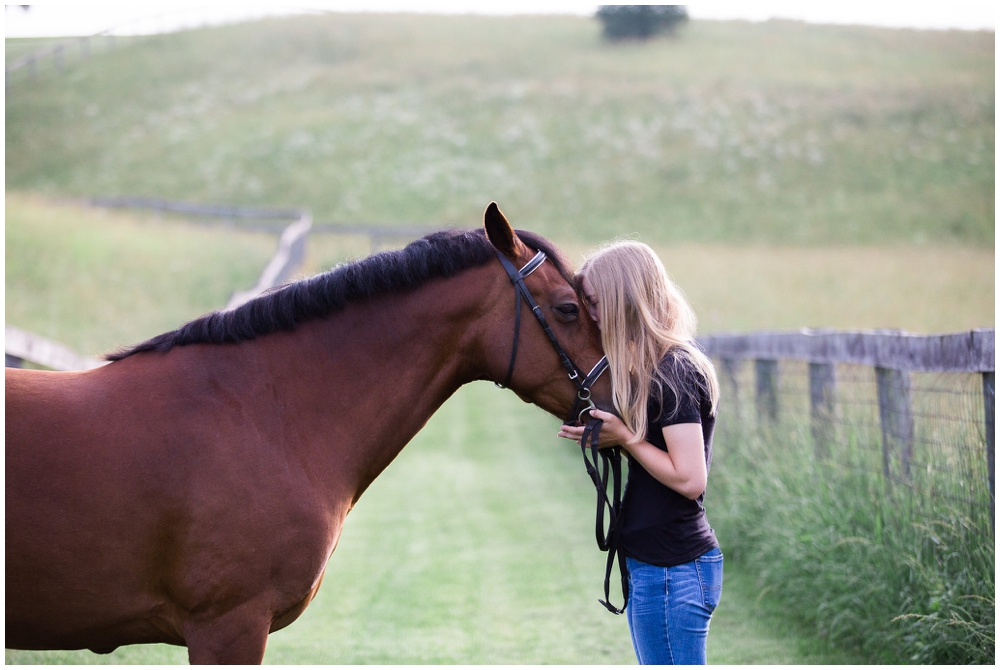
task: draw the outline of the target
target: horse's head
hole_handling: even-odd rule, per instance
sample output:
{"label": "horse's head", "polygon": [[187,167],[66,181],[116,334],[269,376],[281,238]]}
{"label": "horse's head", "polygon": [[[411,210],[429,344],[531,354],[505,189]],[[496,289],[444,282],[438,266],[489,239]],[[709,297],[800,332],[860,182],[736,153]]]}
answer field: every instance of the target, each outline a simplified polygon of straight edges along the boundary
{"label": "horse's head", "polygon": [[[490,378],[508,387],[524,400],[535,404],[565,420],[573,410],[578,414],[581,407],[577,397],[585,377],[603,357],[599,330],[589,315],[561,254],[551,243],[534,234],[514,231],[495,203],[490,203],[483,218],[486,234],[498,254],[496,269],[501,280],[500,319],[493,319],[499,326],[490,330]],[[603,409],[611,409],[611,387],[609,376],[606,372],[595,381],[590,392],[595,405]],[[538,307],[534,312],[527,296],[518,301],[518,277],[523,277],[523,284]],[[551,336],[544,329],[548,326]]]}

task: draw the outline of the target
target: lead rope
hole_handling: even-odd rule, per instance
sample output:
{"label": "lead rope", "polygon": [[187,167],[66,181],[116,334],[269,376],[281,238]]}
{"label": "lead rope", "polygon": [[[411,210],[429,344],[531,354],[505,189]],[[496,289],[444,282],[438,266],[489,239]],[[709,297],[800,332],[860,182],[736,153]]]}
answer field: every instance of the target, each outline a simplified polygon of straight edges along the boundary
{"label": "lead rope", "polygon": [[[599,550],[608,552],[604,585],[605,599],[598,601],[614,614],[622,614],[626,610],[629,595],[628,572],[624,552],[620,543],[620,523],[623,497],[622,484],[621,449],[617,447],[598,450],[600,432],[604,421],[592,417],[585,427],[581,439],[581,448],[586,469],[592,480],[597,491],[597,506],[595,532]],[[610,603],[610,581],[614,563],[617,558],[621,579],[623,604],[620,609]],[[606,491],[610,476],[613,489],[612,499],[609,499]],[[604,531],[604,519],[605,507],[608,511],[608,530]],[[588,441],[593,461],[587,457]]]}

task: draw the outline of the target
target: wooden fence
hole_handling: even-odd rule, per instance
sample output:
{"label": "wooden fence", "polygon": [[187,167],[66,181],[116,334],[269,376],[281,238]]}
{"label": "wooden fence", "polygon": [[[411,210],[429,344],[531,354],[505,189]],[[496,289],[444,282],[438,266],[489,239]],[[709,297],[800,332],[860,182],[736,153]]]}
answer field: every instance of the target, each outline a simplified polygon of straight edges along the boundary
{"label": "wooden fence", "polygon": [[[797,361],[807,364],[810,433],[818,455],[827,454],[833,441],[834,423],[838,404],[837,365],[867,366],[874,369],[874,384],[880,425],[883,474],[887,480],[907,481],[911,478],[915,436],[914,402],[911,380],[912,373],[965,373],[980,376],[984,441],[991,513],[995,500],[995,329],[981,329],[961,333],[923,336],[890,331],[846,332],[811,330],[789,333],[766,332],[741,335],[717,335],[700,338],[699,342],[710,356],[720,362],[720,376],[738,397],[741,380],[736,368],[743,363],[752,363],[754,407],[758,419],[765,424],[778,422],[781,414],[779,367],[780,361]],[[894,461],[898,466],[894,472],[891,465]]]}
{"label": "wooden fence", "polygon": [[[305,210],[297,208],[263,208],[193,203],[156,198],[127,196],[123,197],[94,197],[86,201],[88,205],[98,207],[144,209],[163,211],[194,217],[194,221],[204,217],[223,221],[227,225],[236,225],[242,230],[270,232],[282,232],[287,225],[281,221],[300,219]],[[387,240],[411,240],[442,229],[447,226],[431,226],[415,224],[384,224],[313,222],[309,229],[314,234],[341,234],[365,236],[369,238],[372,253],[378,252]]]}
{"label": "wooden fence", "polygon": [[24,361],[29,361],[51,369],[65,371],[86,370],[101,366],[106,362],[79,355],[64,345],[54,341],[9,325],[5,325],[5,367],[21,367]]}
{"label": "wooden fence", "polygon": [[312,225],[312,216],[308,210],[303,210],[299,218],[285,229],[280,236],[278,250],[264,270],[255,286],[246,291],[238,291],[234,293],[227,305],[227,309],[236,307],[248,301],[268,289],[279,285],[287,281],[304,260],[306,239]]}

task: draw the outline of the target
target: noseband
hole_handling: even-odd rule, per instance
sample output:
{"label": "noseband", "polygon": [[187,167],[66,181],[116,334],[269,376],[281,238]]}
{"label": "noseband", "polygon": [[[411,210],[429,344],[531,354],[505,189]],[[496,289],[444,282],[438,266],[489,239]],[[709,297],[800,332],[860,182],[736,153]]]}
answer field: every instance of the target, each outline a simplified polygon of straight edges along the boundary
{"label": "noseband", "polygon": [[[628,574],[623,550],[620,544],[620,522],[623,501],[621,455],[619,446],[598,450],[600,432],[603,421],[595,418],[585,421],[584,414],[596,408],[591,398],[591,387],[608,368],[608,360],[603,356],[589,373],[584,375],[559,343],[547,322],[540,308],[523,281],[547,259],[541,250],[519,270],[500,251],[493,249],[515,287],[516,302],[514,336],[511,357],[504,384],[494,383],[500,388],[508,388],[513,374],[518,348],[522,298],[528,304],[553,346],[577,391],[576,397],[566,423],[578,422],[586,425],[581,441],[585,466],[597,490],[596,540],[600,549],[608,553],[604,586],[606,599],[598,601],[614,614],[623,614],[628,600]],[[623,595],[625,602],[620,609],[610,603],[610,578],[616,558],[620,569]],[[608,529],[604,529],[604,509],[608,510]],[[609,478],[614,492],[610,499],[607,494]],[[593,458],[593,463],[587,456],[588,446]]]}
{"label": "noseband", "polygon": [[584,423],[583,415],[596,407],[591,399],[591,387],[608,367],[607,359],[603,356],[589,373],[584,375],[582,371],[572,360],[558,341],[539,306],[524,283],[524,279],[539,267],[547,258],[544,252],[538,251],[534,257],[518,271],[507,257],[498,250],[494,250],[515,288],[516,301],[514,335],[510,361],[504,384],[494,383],[500,388],[507,388],[512,378],[518,349],[522,299],[526,302],[551,342],[569,378],[578,390],[567,423],[578,421]]}

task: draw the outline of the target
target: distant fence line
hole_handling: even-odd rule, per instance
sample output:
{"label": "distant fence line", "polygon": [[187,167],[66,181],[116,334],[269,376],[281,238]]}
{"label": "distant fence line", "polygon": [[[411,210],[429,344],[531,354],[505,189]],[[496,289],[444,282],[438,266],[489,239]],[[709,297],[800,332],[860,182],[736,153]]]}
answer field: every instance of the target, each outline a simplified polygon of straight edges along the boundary
{"label": "distant fence line", "polygon": [[27,54],[15,59],[5,66],[5,87],[9,88],[12,81],[12,76],[15,72],[24,71],[30,80],[38,79],[40,69],[47,63],[51,63],[52,69],[60,72],[64,70],[67,64],[67,58],[75,55],[84,60],[90,58],[94,50],[94,43],[102,43],[104,51],[114,51],[117,47],[117,38],[108,31],[104,31],[93,35],[64,40],[43,49]]}
{"label": "distant fence line", "polygon": [[[743,429],[771,431],[789,421],[806,420],[817,458],[838,458],[834,445],[845,447],[853,439],[881,443],[881,453],[873,456],[887,483],[906,485],[925,495],[960,498],[975,506],[988,505],[991,518],[995,516],[995,329],[981,329],[961,333],[922,336],[890,331],[848,332],[802,330],[798,332],[705,336],[698,340],[709,355],[720,363],[720,381],[727,387],[726,400],[731,403],[729,414]],[[976,492],[977,483],[988,489],[988,499]]]}
{"label": "distant fence line", "polygon": [[[129,21],[94,34],[64,39],[47,47],[32,52],[15,59],[5,66],[5,87],[9,90],[14,73],[23,72],[29,80],[37,80],[41,70],[51,63],[52,71],[61,72],[66,68],[68,59],[77,56],[82,60],[89,59],[102,45],[105,52],[116,51],[119,39],[129,39],[214,25],[196,14],[186,21],[171,20],[171,15],[176,16],[176,11],[166,15],[154,16]],[[123,37],[118,37],[115,33],[123,29],[127,31]],[[144,30],[136,32],[134,28],[145,26]]]}
{"label": "distant fence line", "polygon": [[[87,204],[97,207],[157,210],[198,217],[209,217],[227,220],[242,220],[238,227],[242,230],[277,232],[285,230],[287,224],[279,223],[284,220],[298,220],[305,210],[296,208],[248,207],[194,203],[156,198],[131,196],[117,197],[98,196],[86,200]],[[371,252],[377,252],[387,240],[411,240],[448,227],[413,224],[375,224],[353,223],[313,222],[309,230],[313,233],[343,234],[369,237]]]}
{"label": "distant fence line", "polygon": [[225,204],[206,204],[139,196],[96,196],[88,199],[87,204],[97,207],[151,209],[200,216],[208,216],[235,219],[272,219],[276,220],[297,219],[301,216],[302,208],[264,207],[248,207]]}

